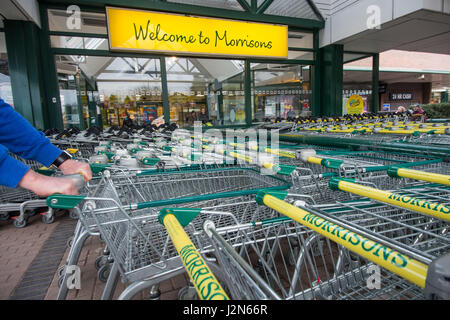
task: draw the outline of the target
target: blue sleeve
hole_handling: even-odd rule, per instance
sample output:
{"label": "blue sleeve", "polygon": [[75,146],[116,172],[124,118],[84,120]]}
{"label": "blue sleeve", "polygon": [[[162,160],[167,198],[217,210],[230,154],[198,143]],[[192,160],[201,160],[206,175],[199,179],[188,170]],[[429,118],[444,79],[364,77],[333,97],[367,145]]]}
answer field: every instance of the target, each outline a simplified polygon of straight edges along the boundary
{"label": "blue sleeve", "polygon": [[14,158],[9,155],[8,150],[4,146],[0,145],[0,185],[9,186],[7,187],[16,188],[22,178],[25,174],[30,168],[28,166]]}
{"label": "blue sleeve", "polygon": [[[0,143],[11,152],[25,159],[34,160],[48,167],[53,163],[56,158],[60,155],[62,151],[50,143],[49,139],[45,137],[45,135],[37,130],[24,118],[11,107],[11,106],[0,99]],[[10,174],[10,172],[0,171],[0,175]]]}

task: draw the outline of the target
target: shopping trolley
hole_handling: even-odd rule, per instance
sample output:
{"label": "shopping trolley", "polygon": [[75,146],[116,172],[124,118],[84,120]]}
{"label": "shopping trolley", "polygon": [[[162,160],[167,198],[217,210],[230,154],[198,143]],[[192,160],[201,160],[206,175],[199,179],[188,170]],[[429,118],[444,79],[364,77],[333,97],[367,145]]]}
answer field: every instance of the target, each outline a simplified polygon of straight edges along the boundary
{"label": "shopping trolley", "polygon": [[450,187],[445,185],[435,184],[428,184],[401,189],[400,191],[394,190],[390,191],[382,190],[359,184],[350,179],[332,178],[329,182],[330,188],[338,192],[351,193],[381,202],[404,208],[443,220],[450,221],[450,207],[446,206],[450,199]]}
{"label": "shopping trolley", "polygon": [[423,144],[436,145],[449,146],[450,144],[450,132],[447,128],[447,130],[445,134],[422,134],[410,137],[411,138],[407,141],[410,143],[418,143]]}
{"label": "shopping trolley", "polygon": [[[11,218],[15,219],[13,223],[15,227],[20,228],[25,227],[29,218],[30,217],[35,214],[35,210],[46,208],[46,204],[45,199],[41,199],[31,191],[18,187],[19,188],[11,188],[4,186],[0,186],[0,220],[8,220]],[[46,219],[48,213],[52,216],[51,208],[43,217],[43,222],[46,223],[52,222]],[[17,216],[12,215],[17,212]],[[31,211],[31,213],[27,212]]]}
{"label": "shopping trolley", "polygon": [[[57,211],[47,206],[46,199],[39,196],[29,190],[19,187],[15,188],[11,188],[4,186],[0,186],[0,220],[6,220],[13,219],[13,225],[18,228],[24,228],[28,223],[29,218],[39,212],[43,223],[49,224],[54,222]],[[53,170],[43,168],[41,164],[36,161],[24,159],[11,153],[10,156],[28,165],[33,170],[41,174],[48,175],[59,175]],[[78,175],[76,176],[69,175],[64,177],[78,179]]]}
{"label": "shopping trolley", "polygon": [[[324,152],[319,155],[315,150],[309,149],[297,150],[295,154],[278,151],[278,157],[274,157],[274,148],[271,155],[252,151],[245,152],[230,150],[216,146],[204,145],[204,148],[233,157],[243,162],[267,169],[266,173],[282,175],[289,178],[293,188],[298,193],[307,194],[322,202],[329,202],[333,200],[342,200],[349,199],[351,195],[342,193],[330,192],[328,182],[331,177],[345,177],[355,179],[359,182],[379,188],[394,188],[400,185],[419,184],[421,180],[436,182],[448,180],[448,176],[439,173],[450,173],[450,167],[439,158],[422,155],[414,155],[398,152],[388,152],[368,151],[350,152],[334,151]],[[401,179],[390,178],[401,175]],[[406,168],[414,168],[414,170]]]}
{"label": "shopping trolley", "polygon": [[[143,279],[143,275],[150,275],[159,273],[170,272],[171,268],[160,268],[160,264],[166,265],[160,261],[165,255],[164,246],[156,249],[155,256],[146,264],[130,264],[130,255],[134,254],[132,245],[122,247],[131,236],[130,232],[134,233],[143,231],[136,228],[135,222],[128,219],[145,215],[145,221],[151,221],[151,216],[156,216],[158,211],[150,208],[158,208],[168,205],[182,205],[193,202],[202,201],[212,201],[237,196],[251,195],[262,189],[286,189],[291,186],[284,180],[277,177],[260,175],[258,171],[248,168],[224,168],[217,169],[163,172],[158,172],[129,175],[110,175],[106,172],[98,179],[91,180],[87,186],[91,191],[86,195],[75,196],[53,195],[47,199],[47,204],[54,208],[74,208],[80,217],[66,264],[73,265],[77,263],[84,241],[91,235],[102,235],[114,264],[104,264],[98,272],[107,275],[118,271],[113,265],[117,262],[121,267],[120,271],[123,281],[136,282]],[[65,282],[67,277],[63,267],[60,271],[60,291],[58,295],[59,300],[65,298],[68,289]],[[144,224],[151,229],[154,223]],[[117,230],[128,230],[125,234]],[[143,243],[147,245],[144,237]]]}
{"label": "shopping trolley", "polygon": [[[205,221],[202,233],[199,229],[193,239],[202,235],[210,239],[210,245],[217,260],[219,280],[227,294],[234,299],[397,299],[450,298],[450,285],[444,279],[448,278],[450,239],[447,232],[449,223],[404,210],[364,200],[337,204],[309,205],[295,196],[261,191],[257,196],[258,203],[281,215],[248,223],[238,223],[217,227],[213,221]],[[215,211],[217,215],[234,212],[235,208],[231,205]],[[195,216],[196,211],[212,214],[211,209],[201,210],[191,210],[190,217]],[[165,209],[162,214],[172,213],[177,216],[177,209]],[[200,253],[204,249],[198,245]]]}
{"label": "shopping trolley", "polygon": [[299,133],[280,134],[279,137],[280,141],[286,142],[285,141],[298,143],[302,143],[326,146],[339,147],[355,150],[371,150],[388,151],[414,153],[419,153],[427,155],[448,158],[450,157],[450,150],[443,145],[431,144],[424,144],[410,143],[407,141],[401,141],[397,139],[391,140],[386,140],[384,136],[370,135],[350,136],[343,134],[324,133],[320,134],[316,133],[303,132]]}
{"label": "shopping trolley", "polygon": [[95,147],[99,146],[100,140],[83,140],[79,139],[77,140],[69,138],[61,140],[50,139],[51,143],[62,150],[66,150],[70,152],[74,157],[82,159],[87,159],[91,156],[94,155]]}

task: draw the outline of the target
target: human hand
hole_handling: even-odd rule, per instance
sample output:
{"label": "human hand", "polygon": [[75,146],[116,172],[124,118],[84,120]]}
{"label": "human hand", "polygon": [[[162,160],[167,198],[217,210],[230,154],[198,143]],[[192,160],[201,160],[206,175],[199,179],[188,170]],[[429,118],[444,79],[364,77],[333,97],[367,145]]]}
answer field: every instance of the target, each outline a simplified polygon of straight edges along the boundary
{"label": "human hand", "polygon": [[46,197],[56,193],[70,195],[78,195],[79,193],[76,185],[76,181],[72,179],[61,177],[51,177],[40,174],[30,169],[22,178],[18,185],[25,189],[27,189],[42,197]]}
{"label": "human hand", "polygon": [[75,160],[69,159],[65,161],[59,166],[59,168],[64,175],[75,174],[81,174],[84,178],[86,182],[92,179],[92,172],[89,164],[84,162],[77,161]]}

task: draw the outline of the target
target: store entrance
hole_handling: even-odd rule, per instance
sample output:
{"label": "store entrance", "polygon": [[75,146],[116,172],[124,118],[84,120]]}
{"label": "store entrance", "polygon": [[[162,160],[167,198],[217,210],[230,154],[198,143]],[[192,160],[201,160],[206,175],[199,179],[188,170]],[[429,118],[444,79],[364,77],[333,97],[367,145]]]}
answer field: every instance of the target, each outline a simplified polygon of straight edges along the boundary
{"label": "store entrance", "polygon": [[[57,55],[55,59],[58,72],[61,104],[65,128],[75,126],[83,129],[93,126],[122,126],[125,119],[131,118],[136,125],[144,125],[167,120],[164,116],[163,82],[167,83],[168,112],[171,123],[175,123],[180,127],[192,127],[195,121],[200,121],[206,126],[246,125],[245,98],[245,60],[237,60],[185,57],[148,58]],[[288,64],[250,63],[251,85],[252,120],[257,122],[269,118],[274,119],[278,118],[285,119],[309,115],[311,99],[310,76],[310,67],[306,65]],[[162,66],[167,77],[163,77]]]}
{"label": "store entrance", "polygon": [[[132,118],[136,124],[141,125],[163,121],[164,115],[162,81],[167,81],[168,97],[171,123],[177,123],[179,127],[191,127],[196,120],[208,125],[228,125],[245,123],[244,74],[244,60],[210,59],[170,57],[164,59],[156,58],[110,57],[89,56],[55,55],[58,73],[61,104],[64,124],[65,128],[74,126],[83,129],[94,125],[105,126],[122,126],[125,118]],[[161,78],[161,61],[165,61],[166,79]]]}
{"label": "store entrance", "polygon": [[311,103],[310,70],[310,66],[294,64],[251,63],[251,68],[252,90],[253,94],[252,98],[252,107],[253,122],[261,122],[266,119],[277,120],[289,120],[299,116],[309,116],[311,113],[310,109]]}
{"label": "store entrance", "polygon": [[141,125],[150,123],[159,117],[163,116],[160,63],[160,59],[151,58],[147,59],[139,58],[121,57],[75,56],[59,55],[55,57],[58,74],[62,112],[65,127],[77,126],[82,129],[95,125],[104,126],[122,126],[125,117],[131,117],[135,123]]}

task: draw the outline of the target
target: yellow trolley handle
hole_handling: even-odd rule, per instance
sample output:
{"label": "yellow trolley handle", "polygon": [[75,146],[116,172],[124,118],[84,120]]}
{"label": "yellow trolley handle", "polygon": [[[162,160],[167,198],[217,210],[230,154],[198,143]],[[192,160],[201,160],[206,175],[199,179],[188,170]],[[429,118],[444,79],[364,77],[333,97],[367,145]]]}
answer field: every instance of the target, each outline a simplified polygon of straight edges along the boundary
{"label": "yellow trolley handle", "polygon": [[422,171],[403,168],[395,167],[390,167],[387,172],[389,176],[397,178],[400,177],[408,178],[418,180],[424,181],[441,184],[450,186],[450,175],[446,175],[427,172]]}
{"label": "yellow trolley handle", "polygon": [[297,154],[297,158],[304,162],[305,163],[311,163],[321,165],[323,159],[321,158],[316,157],[316,151],[313,149],[303,149]]}
{"label": "yellow trolley handle", "polygon": [[415,198],[370,187],[365,186],[351,182],[346,179],[332,178],[329,183],[330,188],[333,190],[339,190],[348,192],[372,199],[399,207],[405,208],[410,210],[431,216],[443,220],[450,221],[450,207],[443,204]]}
{"label": "yellow trolley handle", "polygon": [[163,209],[159,216],[159,220],[165,227],[174,245],[185,268],[196,289],[198,295],[201,300],[229,300],[227,295],[206,263],[184,230],[177,217],[176,217],[171,209]]}
{"label": "yellow trolley handle", "polygon": [[284,215],[329,239],[382,267],[423,288],[425,288],[428,269],[427,265],[419,261],[406,256],[405,255],[386,246],[369,239],[300,208],[296,207],[265,192],[262,191],[258,193],[256,198],[259,204],[263,204]]}

